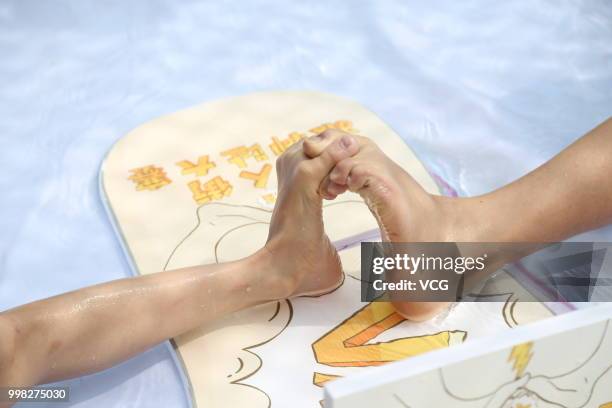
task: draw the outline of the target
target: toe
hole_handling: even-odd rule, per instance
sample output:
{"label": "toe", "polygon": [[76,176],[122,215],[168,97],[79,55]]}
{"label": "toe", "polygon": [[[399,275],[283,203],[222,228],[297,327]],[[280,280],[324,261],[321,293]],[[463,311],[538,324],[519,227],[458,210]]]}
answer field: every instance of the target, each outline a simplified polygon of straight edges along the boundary
{"label": "toe", "polygon": [[349,134],[338,130],[330,129],[315,136],[310,137],[304,140],[303,147],[304,154],[310,158],[317,157],[322,154],[325,149],[329,147],[332,143],[339,139],[343,136]]}

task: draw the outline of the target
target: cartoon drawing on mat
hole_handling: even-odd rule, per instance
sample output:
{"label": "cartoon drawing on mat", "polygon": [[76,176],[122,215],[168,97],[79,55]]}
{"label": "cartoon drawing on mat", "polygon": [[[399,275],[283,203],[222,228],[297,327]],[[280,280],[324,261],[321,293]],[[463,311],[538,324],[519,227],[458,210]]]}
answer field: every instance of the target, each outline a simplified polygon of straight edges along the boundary
{"label": "cartoon drawing on mat", "polygon": [[[401,338],[375,344],[364,344],[376,337],[382,332],[404,321],[387,303],[375,302],[364,307],[348,319],[323,336],[312,345],[316,362],[332,366],[357,367],[364,367],[382,364],[460,342],[465,338],[466,333],[458,331],[446,331],[430,335]],[[251,248],[245,248],[245,253],[237,253],[235,249],[238,243],[249,237],[251,246],[257,248],[265,242],[271,211],[254,207],[219,203],[212,203],[198,208],[196,226],[179,243],[171,253],[164,269],[173,269],[198,262],[194,255],[208,260],[212,255],[216,262],[225,262],[248,254]],[[260,327],[269,324],[280,331],[266,331],[271,338],[251,338],[252,344],[240,344],[238,349],[229,355],[220,354],[218,349],[209,349],[216,355],[209,358],[237,360],[239,368],[237,372],[230,374],[218,371],[212,374],[221,377],[200,379],[207,383],[222,381],[225,375],[228,384],[235,385],[256,372],[262,363],[253,349],[279,335],[291,324],[291,301],[275,302],[273,315],[269,317],[269,310],[259,309],[250,316],[251,323],[259,322]],[[333,218],[347,211],[358,212],[354,207],[362,207],[362,211],[367,211],[366,205],[359,201],[346,201],[327,204],[324,209],[327,218]],[[206,247],[199,247],[203,237],[218,237],[211,249],[215,254],[206,254]],[[284,308],[289,308],[290,314],[280,313]],[[286,316],[287,321],[281,321],[281,316]],[[354,266],[351,271],[356,272]]]}
{"label": "cartoon drawing on mat", "polygon": [[[106,159],[101,174],[102,189],[119,235],[136,272],[144,274],[199,264],[230,261],[254,252],[265,243],[272,208],[276,197],[276,179],[273,160],[292,144],[303,138],[331,127],[375,136],[378,144],[394,160],[409,171],[427,191],[438,192],[435,182],[401,139],[377,117],[359,104],[330,95],[306,92],[283,92],[258,94],[214,102],[156,119],[138,128],[117,143]],[[239,312],[174,339],[178,355],[186,372],[195,404],[204,407],[268,407],[272,403],[308,407],[316,406],[322,397],[321,386],[327,381],[378,365],[463,342],[467,339],[506,329],[518,322],[547,316],[548,311],[541,307],[530,310],[510,307],[510,297],[503,295],[494,303],[463,303],[456,306],[445,318],[417,324],[406,322],[385,303],[360,303],[360,251],[356,240],[366,232],[377,229],[376,222],[358,196],[350,193],[324,207],[324,221],[330,240],[344,243],[340,255],[347,278],[336,291],[318,298],[300,298],[266,304]],[[299,402],[293,399],[296,394],[304,396]]]}
{"label": "cartoon drawing on mat", "polygon": [[[266,370],[271,354],[264,348],[270,344],[276,354],[280,350],[291,351],[297,362],[294,374],[310,380],[302,386],[312,385],[313,401],[318,400],[317,388],[329,381],[347,374],[343,369],[357,369],[375,366],[461,343],[466,339],[468,332],[459,328],[476,326],[462,322],[442,330],[429,327],[416,330],[386,302],[374,302],[364,305],[359,303],[359,259],[346,257],[347,251],[340,251],[345,271],[353,278],[328,296],[327,322],[333,322],[332,330],[325,324],[310,324],[306,327],[293,321],[296,309],[301,311],[316,308],[321,300],[304,298],[279,302],[241,313],[253,325],[257,325],[257,332],[242,332],[232,325],[232,333],[241,333],[239,342],[233,343],[234,348],[204,347],[205,337],[213,335],[221,335],[224,328],[214,327],[214,333],[200,332],[197,340],[191,335],[186,343],[183,337],[176,339],[179,346],[195,341],[202,343],[197,352],[200,360],[224,362],[225,372],[219,368],[195,379],[197,388],[203,388],[216,383],[215,393],[227,386],[227,392],[235,393],[234,388],[239,387],[244,398],[239,406],[252,406],[257,393],[270,400],[261,402],[265,405],[275,400],[284,401],[282,392],[275,387],[259,385],[257,379]],[[164,269],[174,269],[212,258],[217,262],[227,262],[246,255],[260,247],[265,241],[272,211],[256,207],[215,202],[198,207],[194,226],[172,251]],[[329,221],[347,212],[366,216],[367,208],[362,201],[344,200],[324,205],[324,218]],[[466,305],[461,307],[477,307],[495,314],[498,324],[507,324],[504,312],[511,303],[511,295],[499,295],[496,303]],[[302,352],[295,352],[296,345],[283,341],[283,336],[297,329],[313,341],[301,341]],[[338,299],[343,299],[344,309],[334,310],[328,305],[339,305]],[[206,238],[215,238],[214,244],[207,247],[201,244]],[[381,335],[395,328],[393,334],[382,340]],[[291,385],[282,382],[283,389],[291,389]],[[335,371],[331,372],[321,366],[334,367]],[[344,230],[351,237],[354,231]],[[351,254],[360,252],[356,246]],[[352,310],[349,316],[345,316],[346,310]],[[235,397],[234,403],[240,403]]]}
{"label": "cartoon drawing on mat", "polygon": [[[420,407],[439,406],[450,406],[464,408],[517,408],[522,407],[543,408],[560,407],[564,408],[605,407],[612,399],[612,364],[609,358],[612,353],[612,331],[608,320],[598,324],[533,341],[516,345],[509,349],[477,357],[438,369],[407,380],[402,386],[402,391],[394,393],[393,398],[400,406]],[[424,387],[428,389],[427,397],[410,392]]]}
{"label": "cartoon drawing on mat", "polygon": [[326,365],[340,367],[362,367],[375,366],[417,355],[440,348],[460,343],[465,339],[467,333],[463,331],[445,331],[433,334],[404,338],[399,338],[389,342],[368,343],[381,333],[395,326],[405,320],[400,315],[396,313],[391,305],[385,302],[373,302],[364,307],[316,341],[312,346],[316,361]]}

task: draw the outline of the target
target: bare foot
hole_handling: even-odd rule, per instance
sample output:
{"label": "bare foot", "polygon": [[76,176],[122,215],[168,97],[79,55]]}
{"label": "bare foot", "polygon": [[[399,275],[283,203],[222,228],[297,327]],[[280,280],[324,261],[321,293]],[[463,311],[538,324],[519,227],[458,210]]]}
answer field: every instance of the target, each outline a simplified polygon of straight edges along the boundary
{"label": "bare foot", "polygon": [[318,191],[320,183],[337,163],[357,153],[359,149],[357,141],[350,135],[332,135],[327,134],[317,138],[321,153],[311,160],[304,154],[302,143],[295,144],[279,157],[276,164],[278,177],[278,198],[274,209],[267,242],[264,248],[271,256],[275,270],[282,275],[280,281],[285,282],[284,297],[315,295],[326,293],[334,289],[342,282],[343,276],[341,264],[336,251],[324,231],[322,215],[322,199]]}
{"label": "bare foot", "polygon": [[[360,146],[359,152],[355,155],[339,161],[329,175],[322,182],[320,186],[321,195],[327,199],[333,199],[338,195],[348,190],[360,194],[377,220],[383,240],[389,242],[437,242],[470,241],[471,228],[467,222],[465,227],[460,227],[458,222],[456,201],[450,206],[448,200],[459,200],[429,194],[403,169],[385,155],[376,144],[366,137],[355,136]],[[396,309],[406,318],[419,321],[428,319],[447,307],[448,303],[440,302],[393,302]],[[304,142],[304,152],[310,157],[317,157],[322,151],[318,141],[309,139]],[[328,131],[328,137],[340,137],[343,133],[339,131]]]}

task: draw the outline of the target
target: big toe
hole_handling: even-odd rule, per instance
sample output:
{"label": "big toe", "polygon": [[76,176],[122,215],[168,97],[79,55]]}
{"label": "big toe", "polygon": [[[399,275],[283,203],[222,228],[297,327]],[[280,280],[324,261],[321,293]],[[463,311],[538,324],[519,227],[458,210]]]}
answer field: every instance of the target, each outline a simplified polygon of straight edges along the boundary
{"label": "big toe", "polygon": [[310,137],[304,140],[303,144],[303,148],[304,154],[310,158],[317,157],[322,154],[324,150],[334,142],[339,139],[346,135],[350,135],[348,133],[338,130],[333,129],[329,129],[315,136]]}

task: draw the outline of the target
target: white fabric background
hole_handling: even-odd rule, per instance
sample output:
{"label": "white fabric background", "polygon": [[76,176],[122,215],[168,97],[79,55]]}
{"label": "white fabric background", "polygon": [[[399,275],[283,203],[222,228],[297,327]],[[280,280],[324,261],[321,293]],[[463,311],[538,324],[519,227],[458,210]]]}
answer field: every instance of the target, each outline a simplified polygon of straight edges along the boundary
{"label": "white fabric background", "polygon": [[[358,100],[379,114],[406,139],[423,161],[463,194],[480,194],[516,178],[545,161],[570,142],[612,114],[612,3],[606,0],[574,1],[439,1],[204,2],[165,0],[147,1],[58,1],[2,0],[0,8],[0,310],[79,287],[125,276],[130,273],[100,202],[97,187],[97,171],[105,152],[126,132],[151,118],[209,100],[261,90],[312,89],[335,93]],[[73,406],[179,406],[187,401],[178,374],[166,348],[162,345],[108,372],[72,381]],[[612,238],[609,230],[591,236]]]}

